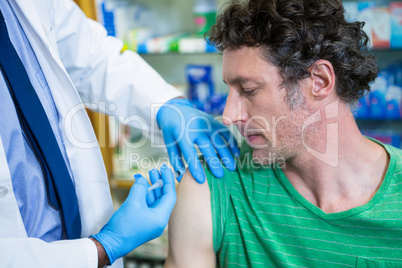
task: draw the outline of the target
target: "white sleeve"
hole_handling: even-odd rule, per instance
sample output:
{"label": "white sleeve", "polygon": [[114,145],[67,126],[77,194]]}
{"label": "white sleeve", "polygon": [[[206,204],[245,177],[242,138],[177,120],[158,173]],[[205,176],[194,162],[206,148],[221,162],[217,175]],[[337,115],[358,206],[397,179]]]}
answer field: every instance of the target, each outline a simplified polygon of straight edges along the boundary
{"label": "white sleeve", "polygon": [[79,268],[97,268],[98,263],[97,250],[95,245],[90,239],[86,238],[74,240],[65,240],[48,243],[36,238],[0,238],[0,267],[16,268],[17,267],[44,268],[52,268],[56,267],[61,268],[68,268],[72,267]]}
{"label": "white sleeve", "polygon": [[[89,107],[111,115],[120,116],[124,120],[133,115],[138,116],[146,121],[146,125],[141,127],[144,132],[149,131],[155,124],[156,107],[171,99],[182,95],[174,87],[170,85],[150,66],[136,53],[131,51],[121,52],[123,44],[119,39],[109,36],[103,26],[96,22],[87,18],[72,0],[55,0],[49,12],[49,15],[54,26],[58,49],[62,61],[78,91],[84,103],[93,103]],[[139,127],[133,121],[132,126]]]}

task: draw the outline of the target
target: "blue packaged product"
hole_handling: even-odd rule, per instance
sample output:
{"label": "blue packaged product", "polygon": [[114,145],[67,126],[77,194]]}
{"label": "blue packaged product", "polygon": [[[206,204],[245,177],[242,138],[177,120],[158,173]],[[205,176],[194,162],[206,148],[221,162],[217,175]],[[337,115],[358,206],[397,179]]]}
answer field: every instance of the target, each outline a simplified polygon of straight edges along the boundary
{"label": "blue packaged product", "polygon": [[206,46],[206,52],[209,53],[213,53],[218,52],[217,48],[213,45],[207,41]]}
{"label": "blue packaged product", "polygon": [[394,80],[390,81],[390,84],[400,86],[398,87],[402,87],[402,63],[398,62],[400,63],[395,63],[389,66],[388,69],[389,72],[392,73],[393,77],[393,79]]}
{"label": "blue packaged product", "polygon": [[386,106],[387,104],[385,100],[385,96],[383,92],[379,91],[374,91],[370,94],[371,110],[371,115],[372,119],[385,119],[386,117]]}
{"label": "blue packaged product", "polygon": [[387,96],[386,94],[387,106],[387,119],[399,120],[401,119],[402,109],[401,105],[402,103],[402,88],[399,87],[395,85],[392,85],[388,87]]}
{"label": "blue packaged product", "polygon": [[396,63],[389,66],[387,70],[389,74],[389,84],[386,96],[387,106],[387,119],[400,120],[402,116],[402,67],[401,63]]}
{"label": "blue packaged product", "polygon": [[209,101],[211,105],[211,109],[210,113],[216,115],[221,115],[223,112],[226,104],[227,94],[214,94],[209,100]]}
{"label": "blue packaged product", "polygon": [[102,14],[103,24],[106,30],[107,30],[107,34],[110,36],[116,36],[116,31],[114,21],[114,15],[113,10],[109,10],[106,6],[105,2],[102,2],[101,4],[101,8]]}
{"label": "blue packaged product", "polygon": [[391,16],[391,48],[402,48],[402,2],[391,2],[390,6]]}
{"label": "blue packaged product", "polygon": [[370,98],[370,102],[371,118],[374,119],[386,119],[387,115],[387,110],[386,93],[388,88],[389,82],[391,76],[389,72],[385,71],[381,71],[377,78],[371,86]]}
{"label": "blue packaged product", "polygon": [[371,118],[370,105],[370,101],[369,94],[365,94],[362,98],[359,99],[357,109],[355,116],[358,119],[369,119]]}
{"label": "blue packaged product", "polygon": [[376,5],[373,1],[358,1],[358,20],[361,21],[365,22],[364,27],[363,29],[368,36],[370,41],[370,46],[374,45],[373,44],[373,26],[375,22],[374,14],[373,10]]}
{"label": "blue packaged product", "polygon": [[147,54],[148,52],[147,47],[145,43],[145,42],[138,44],[137,47],[137,52],[140,54]]}
{"label": "blue packaged product", "polygon": [[214,93],[214,85],[212,77],[212,66],[208,65],[186,65],[186,74],[189,86],[189,98],[197,108],[202,110],[206,112],[210,112],[210,106],[209,99]]}

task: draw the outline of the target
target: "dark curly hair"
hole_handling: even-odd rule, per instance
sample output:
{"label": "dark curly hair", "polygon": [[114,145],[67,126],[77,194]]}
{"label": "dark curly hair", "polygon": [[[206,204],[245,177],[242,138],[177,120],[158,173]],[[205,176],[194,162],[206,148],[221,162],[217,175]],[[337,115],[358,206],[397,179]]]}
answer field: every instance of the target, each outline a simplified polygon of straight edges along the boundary
{"label": "dark curly hair", "polygon": [[286,88],[288,101],[294,100],[297,95],[299,81],[310,76],[308,69],[319,59],[326,59],[333,65],[336,77],[336,89],[339,96],[345,103],[352,105],[368,91],[370,90],[369,83],[375,79],[379,71],[375,58],[368,50],[369,38],[363,30],[364,22],[346,22],[344,15],[344,10],[341,0],[249,0],[244,3],[238,0],[231,0],[217,18],[217,22],[208,33],[210,43],[222,52],[226,49],[236,49],[243,46],[254,47],[259,47],[264,57],[271,63],[277,67],[283,78],[282,86]]}

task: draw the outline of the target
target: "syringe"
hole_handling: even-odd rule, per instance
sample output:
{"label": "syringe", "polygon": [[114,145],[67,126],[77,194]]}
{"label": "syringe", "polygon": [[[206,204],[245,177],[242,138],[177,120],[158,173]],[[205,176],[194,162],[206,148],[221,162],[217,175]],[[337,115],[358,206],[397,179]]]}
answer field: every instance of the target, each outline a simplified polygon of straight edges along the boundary
{"label": "syringe", "polygon": [[164,184],[162,180],[160,179],[159,179],[148,188],[148,193],[149,193],[153,190],[157,188],[159,188],[163,187],[163,183]]}
{"label": "syringe", "polygon": [[[162,180],[160,179],[159,179],[148,188],[148,192],[149,194],[152,190],[163,187],[164,184]],[[179,178],[180,177],[184,174],[186,170],[181,171],[183,172],[176,172],[178,171],[173,172],[173,175],[175,179]]]}

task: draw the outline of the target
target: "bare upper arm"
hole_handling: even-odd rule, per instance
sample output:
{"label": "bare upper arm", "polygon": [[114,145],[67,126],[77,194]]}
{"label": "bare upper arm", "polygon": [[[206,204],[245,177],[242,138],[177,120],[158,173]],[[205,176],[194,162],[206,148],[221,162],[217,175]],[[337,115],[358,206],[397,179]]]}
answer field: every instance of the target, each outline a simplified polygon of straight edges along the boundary
{"label": "bare upper arm", "polygon": [[204,184],[198,184],[193,178],[191,174],[187,171],[179,185],[177,193],[177,202],[170,219],[168,231],[169,239],[169,250],[168,257],[164,267],[198,267],[207,268],[216,266],[216,257],[213,249],[212,220],[210,195],[210,191],[207,180]]}

